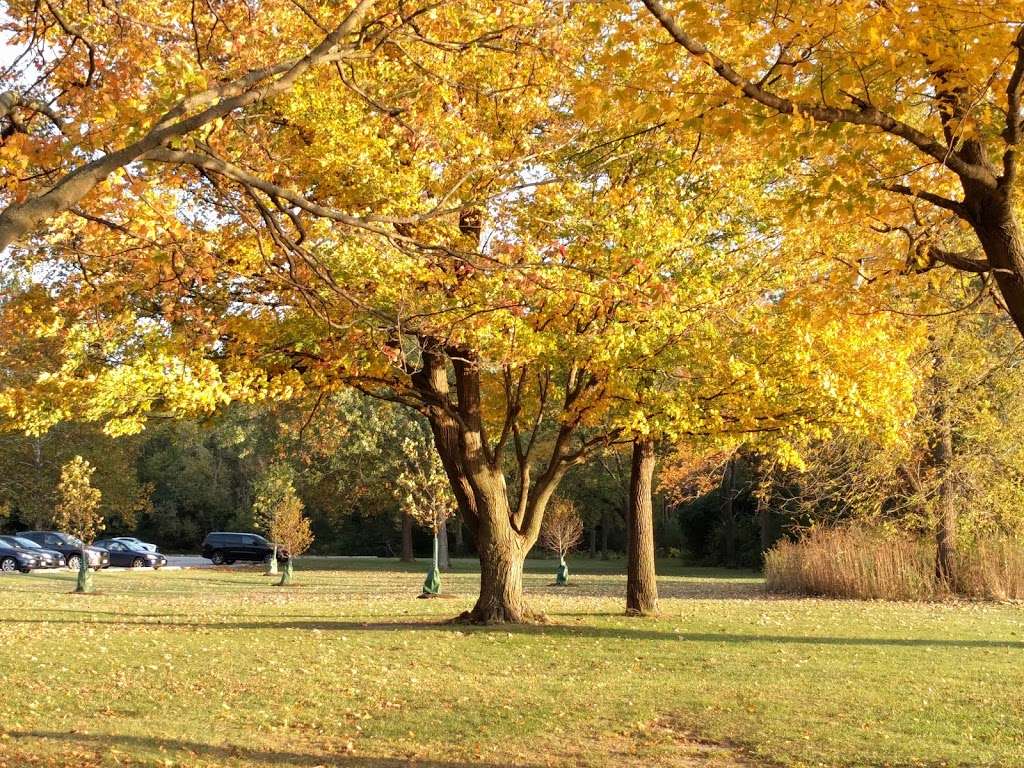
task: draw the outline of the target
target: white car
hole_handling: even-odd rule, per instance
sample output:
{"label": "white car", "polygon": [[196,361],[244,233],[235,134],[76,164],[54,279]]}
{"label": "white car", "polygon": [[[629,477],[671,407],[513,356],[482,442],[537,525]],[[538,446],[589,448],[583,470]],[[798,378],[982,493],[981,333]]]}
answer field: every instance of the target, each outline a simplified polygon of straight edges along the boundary
{"label": "white car", "polygon": [[156,545],[144,542],[134,537],[113,537],[111,540],[123,542],[130,545],[135,548],[140,548],[155,553],[159,550]]}

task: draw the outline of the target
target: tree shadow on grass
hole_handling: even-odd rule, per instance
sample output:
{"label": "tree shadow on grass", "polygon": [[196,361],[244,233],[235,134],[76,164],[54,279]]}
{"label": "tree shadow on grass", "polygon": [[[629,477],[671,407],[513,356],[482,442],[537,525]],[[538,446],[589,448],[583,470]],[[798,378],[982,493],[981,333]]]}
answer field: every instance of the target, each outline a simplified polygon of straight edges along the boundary
{"label": "tree shadow on grass", "polygon": [[[338,766],[342,768],[406,768],[411,764],[424,768],[507,768],[508,764],[417,759],[413,762],[406,758],[386,758],[352,755],[344,753],[309,753],[269,749],[265,750],[229,744],[216,745],[199,742],[156,737],[108,734],[87,734],[36,730],[32,731],[11,731],[7,733],[16,742],[20,739],[40,739],[70,743],[80,748],[87,745],[98,750],[118,749],[122,751],[143,750],[170,754],[185,752],[191,757],[217,761],[237,760],[249,766]],[[524,768],[540,768],[540,766],[522,764]]]}
{"label": "tree shadow on grass", "polygon": [[[750,643],[877,647],[1024,649],[1024,641],[976,639],[808,636],[767,634],[741,634],[722,632],[681,632],[643,627],[644,619],[636,619],[637,627],[607,627],[551,623],[531,624],[475,625],[449,622],[381,621],[362,622],[318,619],[279,621],[272,620],[262,621],[132,621],[133,615],[121,620],[97,620],[88,623],[116,626],[141,626],[191,629],[271,631],[282,630],[314,630],[330,632],[399,632],[416,631],[457,632],[464,635],[479,633],[550,637],[562,639],[580,638],[631,641],[638,640],[711,643],[746,644]],[[13,624],[50,624],[65,623],[61,620],[9,618],[4,621]]]}

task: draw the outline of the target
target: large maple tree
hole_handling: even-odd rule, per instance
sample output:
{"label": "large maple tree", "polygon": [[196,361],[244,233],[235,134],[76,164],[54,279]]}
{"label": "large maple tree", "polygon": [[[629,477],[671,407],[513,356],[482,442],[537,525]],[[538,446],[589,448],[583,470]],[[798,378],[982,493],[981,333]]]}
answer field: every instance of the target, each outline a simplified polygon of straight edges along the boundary
{"label": "large maple tree", "polygon": [[[594,84],[579,81],[593,66],[592,35],[604,9],[535,2],[469,7],[457,3],[378,9],[354,32],[354,11],[309,4],[225,4],[225,19],[191,20],[185,7],[139,5],[115,35],[104,28],[59,29],[83,90],[105,88],[108,80],[89,82],[90,54],[103,36],[146,41],[171,20],[181,32],[174,83],[188,94],[218,91],[204,67],[231,66],[237,49],[247,63],[278,61],[273,43],[284,33],[299,51],[346,25],[347,55],[276,91],[266,84],[250,104],[148,149],[60,213],[37,220],[9,252],[12,269],[25,283],[0,305],[3,348],[10,350],[0,406],[19,427],[36,432],[69,418],[103,420],[112,433],[138,431],[151,416],[205,413],[233,400],[311,398],[351,386],[425,415],[466,525],[474,532],[481,563],[481,592],[468,620],[517,622],[533,617],[522,592],[522,563],[539,534],[546,506],[566,473],[612,441],[773,439],[784,453],[788,434],[837,424],[894,430],[910,398],[905,357],[914,340],[892,317],[863,311],[856,269],[839,269],[812,226],[796,231],[776,214],[774,169],[747,162],[752,148],[738,140],[728,151],[707,144],[687,122],[646,131],[590,109]],[[72,165],[104,151],[103,144],[146,131],[179,97],[135,79],[86,126],[90,147],[71,150],[53,136]],[[55,186],[18,179],[11,194],[45,198]],[[57,346],[59,353],[30,365],[19,353],[39,342]],[[7,137],[50,137],[34,122]],[[63,6],[24,8],[25,20]]]}

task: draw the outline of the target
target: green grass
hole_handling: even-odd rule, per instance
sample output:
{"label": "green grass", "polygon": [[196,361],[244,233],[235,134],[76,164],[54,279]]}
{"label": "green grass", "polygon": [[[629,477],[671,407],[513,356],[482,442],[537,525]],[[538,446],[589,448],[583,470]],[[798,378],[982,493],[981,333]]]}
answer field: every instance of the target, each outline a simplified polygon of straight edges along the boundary
{"label": "green grass", "polygon": [[1024,753],[1024,611],[1018,606],[979,604],[906,604],[767,598],[754,574],[661,567],[662,616],[657,619],[623,618],[621,562],[574,561],[573,587],[550,588],[552,562],[532,563],[526,584],[533,605],[547,612],[553,623],[545,626],[476,628],[439,623],[471,605],[476,580],[471,562],[460,562],[444,583],[455,599],[415,600],[427,564],[400,566],[389,561],[330,559],[304,562],[295,587],[279,589],[257,571],[220,570],[102,573],[96,579],[101,595],[72,595],[73,573],[0,577],[0,766],[352,766],[642,766],[1013,766]]}

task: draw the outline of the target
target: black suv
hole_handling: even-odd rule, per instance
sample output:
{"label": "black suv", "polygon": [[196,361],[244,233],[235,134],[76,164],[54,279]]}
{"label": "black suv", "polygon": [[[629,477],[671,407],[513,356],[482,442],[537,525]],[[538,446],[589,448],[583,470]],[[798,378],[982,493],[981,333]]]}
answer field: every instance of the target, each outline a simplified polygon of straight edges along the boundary
{"label": "black suv", "polygon": [[[231,564],[237,561],[246,561],[259,562],[268,561],[273,555],[274,547],[266,538],[255,534],[230,532],[211,532],[206,537],[202,546],[202,556],[212,561],[215,565],[226,564]],[[278,560],[287,560],[287,554],[279,549],[278,554]]]}
{"label": "black suv", "polygon": [[79,570],[81,554],[84,547],[88,560],[88,566],[96,570],[110,566],[110,554],[102,549],[94,547],[87,547],[77,538],[64,533],[53,531],[29,531],[16,534],[20,537],[28,539],[47,549],[56,551],[63,555],[68,569]]}

